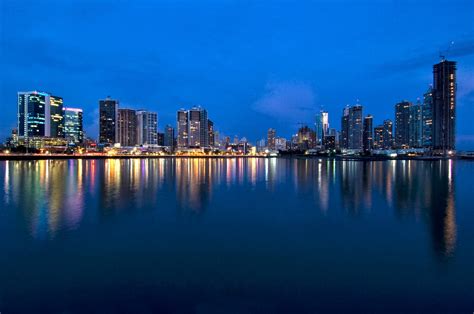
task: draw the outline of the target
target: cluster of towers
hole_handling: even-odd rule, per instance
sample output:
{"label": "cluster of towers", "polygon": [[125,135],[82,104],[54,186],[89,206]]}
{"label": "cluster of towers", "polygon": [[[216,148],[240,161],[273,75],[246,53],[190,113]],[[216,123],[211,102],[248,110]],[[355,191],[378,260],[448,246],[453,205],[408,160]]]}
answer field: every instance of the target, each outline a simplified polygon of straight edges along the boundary
{"label": "cluster of towers", "polygon": [[31,91],[27,92],[18,92],[17,136],[30,141],[43,138],[54,138],[67,140],[69,143],[78,144],[82,143],[84,139],[83,124],[83,114],[82,109],[77,108],[65,107],[63,103],[63,98],[49,93],[36,91]]}
{"label": "cluster of towers", "polygon": [[[372,115],[363,116],[363,106],[359,104],[344,107],[341,119],[341,128],[339,132],[334,129],[329,128],[328,112],[323,110],[317,115],[313,129],[303,125],[294,136],[287,148],[306,149],[334,149],[338,148],[348,150],[368,152],[375,150],[407,149],[418,148],[435,153],[446,153],[455,150],[455,119],[456,97],[456,62],[443,59],[440,63],[433,65],[433,83],[425,93],[422,102],[413,103],[405,100],[395,104],[395,117],[394,122],[389,119],[385,119],[382,124],[374,126]],[[267,136],[267,146],[271,149],[278,149],[276,143],[279,139],[274,129],[269,129]]]}

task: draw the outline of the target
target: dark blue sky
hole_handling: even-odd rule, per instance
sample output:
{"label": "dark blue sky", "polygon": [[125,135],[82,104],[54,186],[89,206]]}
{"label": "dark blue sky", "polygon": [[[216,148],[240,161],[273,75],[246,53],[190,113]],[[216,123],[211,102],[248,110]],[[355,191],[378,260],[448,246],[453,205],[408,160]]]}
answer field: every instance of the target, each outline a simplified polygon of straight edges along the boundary
{"label": "dark blue sky", "polygon": [[312,123],[321,105],[329,111],[330,125],[339,129],[342,108],[359,100],[364,107],[364,114],[373,114],[376,124],[387,118],[393,119],[395,102],[405,99],[414,101],[423,94],[432,80],[432,64],[438,62],[440,50],[455,42],[448,56],[458,62],[458,149],[474,148],[474,1],[340,1],[176,1],[76,1],[66,0],[50,1],[0,0],[1,45],[0,70],[0,137],[5,137],[16,124],[16,92],[27,90],[44,90],[63,97],[67,106],[82,107],[85,111],[85,127],[91,137],[97,137],[98,99],[109,95],[120,100],[122,107],[150,109],[159,112],[160,130],[167,123],[175,124],[175,112],[181,107],[200,105],[208,109],[210,117],[222,134],[245,136],[252,141],[264,137],[269,126],[276,128],[278,135],[288,136],[296,130],[299,122]]}

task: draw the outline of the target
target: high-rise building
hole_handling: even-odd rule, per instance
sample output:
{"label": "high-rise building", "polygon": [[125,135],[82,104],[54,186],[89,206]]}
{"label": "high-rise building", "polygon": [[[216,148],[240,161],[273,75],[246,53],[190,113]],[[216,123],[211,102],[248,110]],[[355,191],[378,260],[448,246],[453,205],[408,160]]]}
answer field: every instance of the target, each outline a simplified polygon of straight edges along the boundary
{"label": "high-rise building", "polygon": [[341,129],[340,138],[339,142],[342,149],[346,149],[349,148],[349,106],[346,106],[343,110],[343,114],[341,120]]}
{"label": "high-rise building", "polygon": [[165,134],[161,132],[157,132],[157,145],[162,146],[164,146],[164,140]]}
{"label": "high-rise building", "polygon": [[276,134],[276,130],[272,128],[269,128],[267,132],[267,147],[272,150],[275,149],[275,142]]}
{"label": "high-rise building", "polygon": [[434,150],[446,153],[447,151],[455,149],[456,105],[456,62],[445,60],[444,59],[439,63],[434,65],[433,70],[433,129],[432,138]]}
{"label": "high-rise building", "polygon": [[174,128],[173,129],[172,125],[166,125],[164,132],[164,146],[170,147],[171,151],[175,150],[174,149],[174,143],[175,139]]}
{"label": "high-rise building", "polygon": [[364,118],[363,127],[363,150],[365,151],[369,151],[372,149],[373,145],[373,119],[372,115],[369,115]]}
{"label": "high-rise building", "polygon": [[118,142],[122,146],[128,147],[137,145],[137,115],[135,110],[129,109],[118,109]]}
{"label": "high-rise building", "polygon": [[208,118],[207,111],[199,107],[193,107],[188,113],[189,117],[188,119],[189,123],[188,132],[188,146],[194,148],[200,148],[209,146],[208,139],[209,141],[208,130]]}
{"label": "high-rise building", "polygon": [[410,145],[410,107],[413,105],[407,101],[403,101],[395,104],[395,148],[408,148]]}
{"label": "high-rise building", "polygon": [[349,118],[348,146],[349,149],[363,149],[363,131],[362,110],[363,106],[359,105],[355,105],[349,108]]}
{"label": "high-rise building", "polygon": [[189,122],[188,117],[188,111],[183,109],[177,111],[177,144],[178,148],[187,148],[188,146],[188,126]]}
{"label": "high-rise building", "polygon": [[329,128],[328,112],[326,111],[321,110],[317,115],[316,113],[315,122],[315,127],[316,141],[317,145],[322,145],[324,136],[327,135]]}
{"label": "high-rise building", "polygon": [[208,118],[208,134],[209,140],[208,138],[208,143],[210,147],[214,147],[215,145],[215,138],[214,127],[214,123],[210,120]]}
{"label": "high-rise building", "polygon": [[284,151],[286,151],[288,147],[287,146],[287,140],[285,138],[279,137],[277,138],[275,138],[275,150]]}
{"label": "high-rise building", "polygon": [[409,132],[409,146],[413,148],[418,148],[422,147],[422,130],[423,126],[422,111],[422,105],[419,103],[415,104],[412,104],[410,108]]}
{"label": "high-rise building", "polygon": [[63,108],[64,124],[64,135],[68,142],[78,144],[83,143],[84,138],[83,125],[83,113],[82,109],[65,107]]}
{"label": "high-rise building", "polygon": [[335,149],[336,147],[336,137],[337,136],[328,134],[324,136],[323,140],[323,144],[325,149]]}
{"label": "high-rise building", "polygon": [[307,126],[302,126],[298,131],[297,138],[298,148],[302,150],[312,149],[316,148],[316,135],[314,131],[315,130],[313,130]]}
{"label": "high-rise building", "polygon": [[383,149],[391,149],[393,146],[393,122],[389,119],[387,119],[383,121]]}
{"label": "high-rise building", "polygon": [[18,131],[20,137],[64,137],[63,128],[63,101],[61,97],[53,96],[48,93],[35,91],[29,92],[18,92]]}
{"label": "high-rise building", "polygon": [[143,110],[136,111],[137,136],[136,134],[137,140],[137,145],[158,145],[158,117],[157,113]]}
{"label": "high-rise building", "polygon": [[376,149],[383,149],[384,147],[384,140],[383,136],[384,132],[384,127],[383,125],[379,125],[374,128],[374,137],[373,148]]}
{"label": "high-rise building", "polygon": [[433,117],[433,93],[431,85],[425,94],[424,94],[422,110],[422,146],[426,148],[432,148],[432,139]]}
{"label": "high-rise building", "polygon": [[104,100],[99,100],[99,143],[104,144],[115,144],[118,140],[118,112],[119,102],[108,97]]}
{"label": "high-rise building", "polygon": [[60,138],[64,137],[64,127],[63,104],[63,98],[61,97],[50,95],[50,132],[50,137],[60,137]]}

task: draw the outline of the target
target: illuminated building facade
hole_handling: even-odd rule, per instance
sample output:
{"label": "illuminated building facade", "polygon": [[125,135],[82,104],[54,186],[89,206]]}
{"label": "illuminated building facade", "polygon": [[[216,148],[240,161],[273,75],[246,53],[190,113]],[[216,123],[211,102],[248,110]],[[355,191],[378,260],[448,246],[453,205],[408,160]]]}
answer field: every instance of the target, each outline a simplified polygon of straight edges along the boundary
{"label": "illuminated building facade", "polygon": [[408,148],[410,145],[410,139],[409,135],[410,131],[410,108],[412,104],[407,101],[403,101],[395,104],[395,138],[394,142],[396,148]]}
{"label": "illuminated building facade", "polygon": [[118,109],[118,142],[122,146],[128,147],[137,145],[137,115],[135,110],[129,109]]}
{"label": "illuminated building facade", "polygon": [[49,108],[50,116],[50,137],[56,137],[60,138],[64,137],[64,129],[63,102],[63,98],[61,97],[50,95],[49,105],[50,109]]}
{"label": "illuminated building facade", "polygon": [[83,143],[84,138],[83,125],[83,113],[82,109],[65,107],[63,108],[64,124],[64,136],[68,142],[78,144]]}
{"label": "illuminated building facade", "polygon": [[187,148],[188,146],[188,111],[183,109],[177,111],[177,144],[178,148]]}
{"label": "illuminated building facade", "polygon": [[355,149],[359,150],[363,148],[363,122],[362,117],[363,107],[360,105],[355,105],[349,108],[348,127],[348,149]]}
{"label": "illuminated building facade", "polygon": [[430,88],[425,93],[423,98],[422,115],[422,146],[426,148],[431,148],[433,143],[432,144],[433,112],[433,92],[432,87],[428,87]]}
{"label": "illuminated building facade", "polygon": [[372,149],[373,145],[373,119],[372,115],[369,115],[364,118],[363,127],[363,147],[364,151],[369,151]]}
{"label": "illuminated building facade", "polygon": [[158,145],[158,117],[157,113],[143,110],[136,111],[137,139],[137,145]]}
{"label": "illuminated building facade", "polygon": [[29,92],[18,92],[18,118],[17,122],[19,137],[64,137],[63,128],[63,101],[61,97],[53,96],[44,92],[33,91]]}
{"label": "illuminated building facade", "polygon": [[276,130],[272,128],[269,128],[267,132],[267,147],[270,149],[274,150],[275,148]]}
{"label": "illuminated building facade", "polygon": [[433,70],[433,134],[432,132],[433,149],[439,151],[445,152],[455,149],[455,126],[456,118],[455,114],[456,108],[456,62],[445,60],[443,60],[439,63],[434,65]]}

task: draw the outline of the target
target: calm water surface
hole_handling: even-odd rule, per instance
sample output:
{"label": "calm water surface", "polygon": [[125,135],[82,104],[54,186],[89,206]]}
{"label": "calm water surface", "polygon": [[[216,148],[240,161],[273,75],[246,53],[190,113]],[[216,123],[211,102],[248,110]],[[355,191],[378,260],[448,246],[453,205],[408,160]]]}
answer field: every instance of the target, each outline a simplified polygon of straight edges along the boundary
{"label": "calm water surface", "polygon": [[305,159],[182,159],[127,160],[0,161],[0,312],[119,313],[213,313],[416,312],[474,312],[474,163],[459,161],[384,161],[370,162]]}

